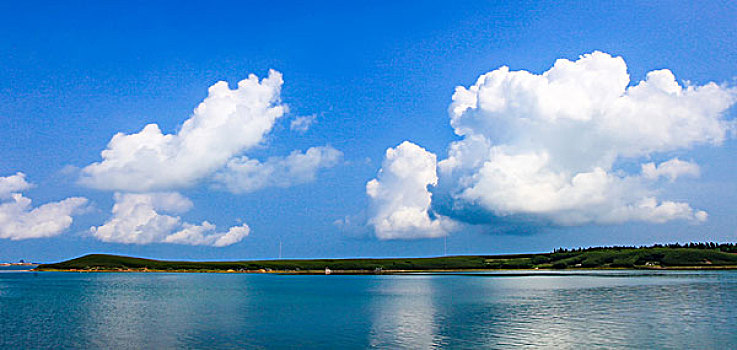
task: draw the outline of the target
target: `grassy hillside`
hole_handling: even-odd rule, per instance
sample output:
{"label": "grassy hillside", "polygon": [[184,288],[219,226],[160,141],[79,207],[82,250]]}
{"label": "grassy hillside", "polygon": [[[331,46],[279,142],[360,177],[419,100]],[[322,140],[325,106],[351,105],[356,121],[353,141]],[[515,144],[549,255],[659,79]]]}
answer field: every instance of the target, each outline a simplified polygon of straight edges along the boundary
{"label": "grassy hillside", "polygon": [[648,248],[627,248],[595,249],[578,252],[567,252],[553,253],[550,257],[549,265],[554,268],[579,267],[587,268],[600,267],[624,267],[629,268],[653,266],[670,267],[699,266],[705,267],[714,266],[737,265],[737,254],[721,251],[716,249],[683,248],[652,247]]}
{"label": "grassy hillside", "polygon": [[731,244],[700,244],[642,247],[613,247],[570,250],[557,250],[552,253],[490,256],[461,256],[426,258],[364,259],[275,260],[212,262],[163,261],[103,254],[93,254],[54,264],[39,265],[38,270],[126,270],[217,271],[238,270],[252,271],[263,270],[296,271],[322,270],[328,267],[335,271],[346,270],[372,272],[377,269],[388,270],[415,270],[514,269],[547,268],[561,269],[570,268],[660,268],[737,266],[737,247]]}
{"label": "grassy hillside", "polygon": [[128,269],[181,270],[258,270],[262,269],[281,270],[322,270],[328,267],[333,270],[368,270],[372,271],[378,268],[390,270],[468,269],[474,269],[485,268],[485,258],[477,256],[467,256],[431,258],[383,259],[328,259],[306,260],[274,260],[252,261],[208,262],[162,261],[111,255],[93,254],[55,264],[46,264],[38,266],[38,270],[51,269],[103,269],[107,270]]}

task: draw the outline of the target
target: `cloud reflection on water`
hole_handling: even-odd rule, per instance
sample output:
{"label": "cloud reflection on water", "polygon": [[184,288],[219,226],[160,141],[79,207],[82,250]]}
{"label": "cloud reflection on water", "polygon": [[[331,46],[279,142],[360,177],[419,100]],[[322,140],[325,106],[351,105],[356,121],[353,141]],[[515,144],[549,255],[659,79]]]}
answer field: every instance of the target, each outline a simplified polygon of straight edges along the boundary
{"label": "cloud reflection on water", "polygon": [[372,325],[370,333],[370,346],[376,348],[390,348],[395,347],[421,349],[433,348],[441,344],[441,340],[436,322],[438,316],[436,311],[434,298],[435,294],[432,277],[408,276],[410,277],[391,277],[378,280],[379,284],[374,291],[372,310]]}

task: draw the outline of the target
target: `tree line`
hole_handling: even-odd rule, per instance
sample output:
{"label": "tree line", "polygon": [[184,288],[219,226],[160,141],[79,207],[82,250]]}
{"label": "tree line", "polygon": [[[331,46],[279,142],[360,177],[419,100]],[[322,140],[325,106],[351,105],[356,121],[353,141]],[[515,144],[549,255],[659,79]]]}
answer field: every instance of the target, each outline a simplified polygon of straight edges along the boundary
{"label": "tree line", "polygon": [[716,250],[728,253],[737,253],[737,244],[733,243],[700,242],[680,243],[676,242],[677,243],[655,244],[648,246],[644,245],[638,246],[611,246],[579,248],[558,248],[554,249],[553,253],[576,253],[592,251],[611,250],[639,249],[656,248],[681,248],[704,249]]}

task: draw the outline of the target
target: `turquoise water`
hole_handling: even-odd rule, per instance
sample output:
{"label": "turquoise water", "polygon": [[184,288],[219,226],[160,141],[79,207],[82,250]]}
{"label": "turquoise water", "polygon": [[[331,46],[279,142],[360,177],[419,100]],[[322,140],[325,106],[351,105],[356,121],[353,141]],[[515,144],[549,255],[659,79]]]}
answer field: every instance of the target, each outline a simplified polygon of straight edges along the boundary
{"label": "turquoise water", "polygon": [[0,271],[0,349],[38,348],[105,348],[128,349],[203,348],[311,348],[315,349],[360,348],[475,348],[517,348],[521,346],[560,348],[722,349],[737,348],[737,272],[662,272],[612,271],[510,276],[502,274],[359,276],[297,276],[245,274],[40,273]]}

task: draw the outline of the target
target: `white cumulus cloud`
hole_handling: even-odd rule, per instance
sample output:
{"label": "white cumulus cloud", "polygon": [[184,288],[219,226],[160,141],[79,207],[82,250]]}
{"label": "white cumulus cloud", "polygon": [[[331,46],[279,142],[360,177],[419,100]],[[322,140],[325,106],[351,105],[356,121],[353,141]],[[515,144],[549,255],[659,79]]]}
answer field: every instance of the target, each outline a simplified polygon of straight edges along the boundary
{"label": "white cumulus cloud", "polygon": [[700,174],[700,167],[695,163],[687,161],[683,161],[677,158],[672,159],[657,165],[653,162],[641,164],[643,176],[649,179],[655,180],[661,177],[668,178],[672,183],[678,178],[683,176],[698,177]]}
{"label": "white cumulus cloud", "polygon": [[[294,151],[286,157],[271,157],[263,162],[245,155],[255,147],[262,145],[278,119],[289,110],[281,101],[282,74],[270,69],[268,77],[260,79],[253,74],[238,83],[236,89],[230,89],[227,83],[222,81],[211,86],[206,97],[176,133],[164,134],[157,124],[148,124],[140,132],[131,134],[119,133],[114,135],[101,155],[103,159],[80,170],[79,183],[95,189],[116,191],[112,217],[102,225],[90,228],[92,235],[103,241],[110,242],[144,244],[161,242],[195,245],[224,246],[239,242],[250,233],[248,225],[233,227],[226,232],[216,232],[214,225],[206,221],[199,225],[183,222],[176,214],[190,209],[193,203],[177,193],[167,191],[184,188],[208,181],[233,193],[248,193],[267,187],[286,187],[315,180],[320,169],[332,167],[340,161],[343,153],[329,146],[309,148],[306,152]],[[313,115],[295,118],[289,128],[305,133],[317,118]],[[16,182],[0,183],[0,195],[23,184]]]}
{"label": "white cumulus cloud", "polygon": [[162,242],[171,243],[193,245],[207,245],[217,247],[222,247],[231,245],[239,242],[250,233],[250,229],[246,224],[231,227],[227,232],[221,233],[215,233],[216,226],[206,221],[199,225],[187,224],[186,222],[180,230],[165,237]]}
{"label": "white cumulus cloud", "polygon": [[436,155],[410,142],[406,141],[395,148],[387,149],[385,158],[376,179],[369,181],[366,185],[366,191],[371,201],[371,213],[368,222],[374,229],[376,236],[380,239],[409,239],[439,237],[444,236],[455,226],[451,220],[431,212],[431,194],[427,187],[436,185],[438,180],[436,168]]}
{"label": "white cumulus cloud", "polygon": [[232,227],[226,232],[218,233],[214,225],[206,221],[199,225],[182,222],[180,217],[166,214],[181,214],[191,209],[193,205],[190,200],[178,193],[170,192],[168,193],[118,193],[114,195],[115,202],[112,212],[113,216],[101,226],[90,228],[92,235],[102,241],[133,244],[170,243],[193,245],[205,245],[219,247],[230,245],[239,242],[249,234],[250,230],[246,224],[239,226]]}
{"label": "white cumulus cloud", "polygon": [[26,176],[23,172],[19,172],[14,175],[9,176],[5,177],[0,177],[0,199],[5,199],[10,197],[14,193],[19,193],[23,191],[32,187],[32,185],[25,180]]}
{"label": "white cumulus cloud", "polygon": [[483,75],[471,87],[457,87],[449,109],[452,127],[462,139],[450,144],[448,158],[439,163],[441,185],[449,188],[454,200],[480,206],[498,216],[517,215],[533,215],[564,225],[633,221],[662,222],[677,219],[704,221],[708,215],[693,208],[687,203],[657,200],[657,191],[647,182],[662,176],[673,181],[681,175],[698,176],[698,165],[674,159],[657,165],[642,164],[642,174],[629,174],[613,167],[618,159],[636,160],[656,154],[688,148],[700,144],[719,145],[728,135],[734,124],[725,119],[725,111],[737,101],[737,90],[712,83],[701,85],[679,84],[668,69],[648,72],[645,80],[631,86],[624,59],[600,52],[582,55],[577,61],[557,60],[551,69],[541,74],[510,70],[505,66]]}
{"label": "white cumulus cloud", "polygon": [[16,240],[57,236],[69,228],[73,221],[72,215],[83,211],[88,201],[81,197],[72,197],[56,202],[49,203],[33,208],[30,199],[23,196],[20,192],[33,186],[25,180],[25,174],[18,173],[7,177],[0,177],[0,199],[5,200],[0,203],[0,238]]}
{"label": "white cumulus cloud", "polygon": [[231,159],[222,170],[213,177],[216,183],[223,186],[233,193],[243,193],[252,192],[267,187],[285,187],[314,181],[318,170],[335,166],[343,156],[341,152],[329,146],[311,147],[305,152],[294,151],[286,157],[272,157],[263,162],[245,157]]}
{"label": "white cumulus cloud", "polygon": [[254,74],[239,82],[236,89],[229,89],[227,82],[218,82],[209,88],[208,95],[176,134],[163,134],[157,124],[149,124],[138,133],[128,135],[123,133],[116,134],[102,153],[102,161],[83,167],[80,180],[82,184],[99,189],[136,192],[163,190],[189,186],[220,168],[231,158],[260,143],[273,126],[276,120],[285,113],[286,107],[280,103],[280,92],[283,81],[281,73],[271,70],[267,78],[260,80]]}

